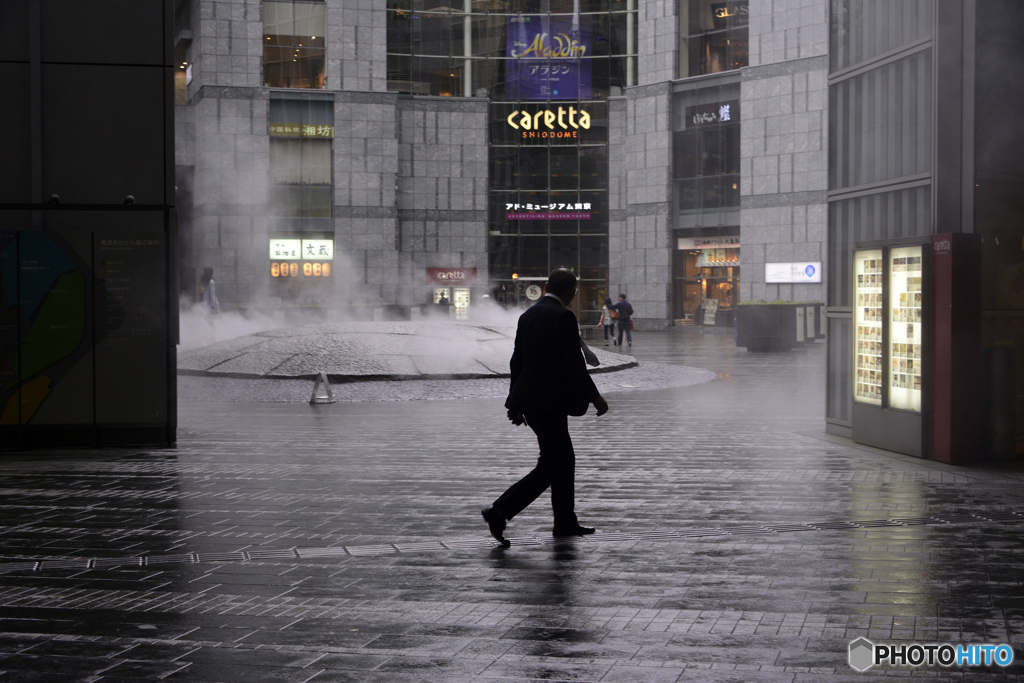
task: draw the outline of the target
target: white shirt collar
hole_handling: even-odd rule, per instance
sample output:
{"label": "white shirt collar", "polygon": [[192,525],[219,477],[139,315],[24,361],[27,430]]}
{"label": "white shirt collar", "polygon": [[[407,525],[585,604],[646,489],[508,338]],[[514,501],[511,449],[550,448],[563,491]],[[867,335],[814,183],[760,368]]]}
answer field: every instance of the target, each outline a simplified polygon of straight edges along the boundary
{"label": "white shirt collar", "polygon": [[545,297],[549,297],[553,298],[557,301],[564,307],[565,305],[563,300],[558,296],[552,293],[547,293],[546,292]]}

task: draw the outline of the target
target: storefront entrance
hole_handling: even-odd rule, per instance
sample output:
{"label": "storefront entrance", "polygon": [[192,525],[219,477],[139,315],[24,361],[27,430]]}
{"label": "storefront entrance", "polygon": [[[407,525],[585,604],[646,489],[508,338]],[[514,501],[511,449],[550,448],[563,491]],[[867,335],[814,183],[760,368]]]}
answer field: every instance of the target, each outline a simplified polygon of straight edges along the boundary
{"label": "storefront entrance", "polygon": [[740,275],[740,239],[738,234],[708,237],[681,236],[684,231],[677,231],[673,253],[673,319],[677,326],[729,327],[735,325],[735,307]]}

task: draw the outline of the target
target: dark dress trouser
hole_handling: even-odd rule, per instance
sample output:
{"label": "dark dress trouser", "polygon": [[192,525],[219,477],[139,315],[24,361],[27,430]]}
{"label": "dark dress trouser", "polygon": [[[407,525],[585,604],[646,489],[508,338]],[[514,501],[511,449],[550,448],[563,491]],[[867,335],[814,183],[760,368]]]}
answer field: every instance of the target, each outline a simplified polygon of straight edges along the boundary
{"label": "dark dress trouser", "polygon": [[624,322],[620,320],[618,323],[618,345],[621,346],[623,342],[623,334],[624,331],[628,342],[631,343],[631,324],[628,320]]}
{"label": "dark dress trouser", "polygon": [[575,456],[568,428],[567,415],[543,412],[527,412],[524,417],[537,436],[540,448],[540,454],[536,467],[523,478],[513,485],[494,502],[494,506],[509,520],[524,509],[550,486],[554,516],[554,526],[559,527],[575,527],[578,523],[574,508],[574,470]]}

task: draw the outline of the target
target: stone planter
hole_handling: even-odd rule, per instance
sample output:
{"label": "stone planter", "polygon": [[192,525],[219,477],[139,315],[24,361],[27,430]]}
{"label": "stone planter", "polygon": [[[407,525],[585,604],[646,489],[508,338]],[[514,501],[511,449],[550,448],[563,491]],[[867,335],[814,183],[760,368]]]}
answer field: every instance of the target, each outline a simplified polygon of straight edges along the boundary
{"label": "stone planter", "polygon": [[816,303],[774,303],[770,304],[745,304],[737,307],[737,324],[736,343],[738,347],[744,347],[751,352],[767,352],[786,351],[799,344],[813,342],[822,336],[821,313],[823,305]]}

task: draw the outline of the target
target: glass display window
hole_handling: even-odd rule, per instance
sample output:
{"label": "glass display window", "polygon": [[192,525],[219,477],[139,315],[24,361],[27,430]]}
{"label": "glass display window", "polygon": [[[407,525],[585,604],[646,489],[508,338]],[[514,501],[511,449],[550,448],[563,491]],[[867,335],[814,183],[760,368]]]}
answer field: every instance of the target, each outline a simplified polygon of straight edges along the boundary
{"label": "glass display window", "polygon": [[883,281],[885,270],[882,250],[855,251],[854,272],[854,343],[853,347],[854,389],[854,402],[881,406],[883,401],[883,378],[885,374],[883,326],[884,306],[884,285]]}
{"label": "glass display window", "polygon": [[889,405],[893,408],[917,412],[921,412],[922,350],[923,333],[922,324],[922,246],[890,248],[888,259],[888,291],[890,315],[888,341],[890,360],[887,370]]}

